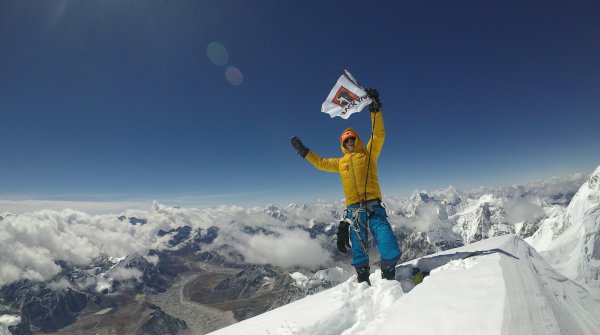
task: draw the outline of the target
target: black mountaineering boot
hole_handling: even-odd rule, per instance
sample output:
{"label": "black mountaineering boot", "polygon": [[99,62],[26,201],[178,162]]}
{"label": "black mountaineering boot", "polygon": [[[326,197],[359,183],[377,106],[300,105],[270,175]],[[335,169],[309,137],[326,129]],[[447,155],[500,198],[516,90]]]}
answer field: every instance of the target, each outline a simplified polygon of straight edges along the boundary
{"label": "black mountaineering boot", "polygon": [[368,282],[367,283],[370,287],[371,285],[369,278],[370,272],[370,268],[368,265],[364,265],[366,266],[356,267],[357,277],[358,284],[359,283],[364,282]]}
{"label": "black mountaineering boot", "polygon": [[395,280],[395,266],[390,266],[382,265],[381,271],[382,279],[391,280]]}

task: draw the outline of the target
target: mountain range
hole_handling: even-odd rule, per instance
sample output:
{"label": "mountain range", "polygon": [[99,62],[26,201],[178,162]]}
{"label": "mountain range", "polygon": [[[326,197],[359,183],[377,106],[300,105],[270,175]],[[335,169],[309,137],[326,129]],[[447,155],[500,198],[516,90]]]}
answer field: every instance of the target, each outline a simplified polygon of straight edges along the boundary
{"label": "mountain range", "polygon": [[[264,208],[248,208],[225,206],[203,209],[169,207],[156,202],[149,211],[130,210],[118,215],[92,215],[72,210],[56,211],[46,210],[16,215],[9,213],[0,213],[0,268],[0,333],[17,334],[55,333],[60,334],[166,334],[207,333],[297,301],[342,287],[352,286],[353,269],[349,266],[349,255],[339,253],[335,247],[335,233],[344,205],[340,201],[309,204],[269,205]],[[504,239],[487,247],[518,256],[538,251],[545,268],[568,279],[571,292],[577,292],[590,302],[593,314],[600,290],[598,276],[600,272],[600,168],[590,175],[581,174],[523,185],[463,191],[451,187],[434,191],[417,191],[409,198],[386,197],[385,202],[390,222],[401,244],[403,265],[423,266],[427,259],[436,261],[431,271],[465,260],[435,256],[447,253],[464,255],[457,251],[485,240]],[[406,287],[397,288],[382,284],[378,293],[361,288],[363,294],[402,294],[405,298],[411,295]],[[584,320],[572,327],[586,333],[588,322]],[[371,248],[373,270],[378,266],[375,248]]]}

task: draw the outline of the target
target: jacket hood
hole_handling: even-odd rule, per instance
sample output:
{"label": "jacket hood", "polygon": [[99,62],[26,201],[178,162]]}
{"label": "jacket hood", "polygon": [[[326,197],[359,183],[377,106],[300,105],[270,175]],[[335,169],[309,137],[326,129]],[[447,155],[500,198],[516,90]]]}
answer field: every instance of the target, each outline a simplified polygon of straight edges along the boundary
{"label": "jacket hood", "polygon": [[[355,143],[355,151],[353,152],[360,152],[364,151],[364,146],[358,134],[351,128],[347,128],[342,132],[342,136],[345,132],[349,131],[354,133],[356,138]],[[340,141],[340,147],[344,155],[350,153],[344,146]]]}

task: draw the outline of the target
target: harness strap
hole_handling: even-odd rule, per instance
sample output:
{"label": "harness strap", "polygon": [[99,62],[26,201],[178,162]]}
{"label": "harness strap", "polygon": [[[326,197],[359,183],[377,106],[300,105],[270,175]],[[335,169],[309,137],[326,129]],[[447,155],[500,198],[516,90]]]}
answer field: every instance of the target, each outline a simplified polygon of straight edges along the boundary
{"label": "harness strap", "polygon": [[[362,238],[360,233],[361,229],[361,225],[360,220],[362,212],[366,212],[366,219],[364,223],[364,227],[368,228],[370,219],[376,214],[375,209],[374,211],[373,206],[382,204],[379,199],[375,199],[364,202],[361,202],[359,208],[354,208],[348,207],[345,211],[345,220],[347,217],[351,227],[357,235],[362,248],[365,253],[368,254],[368,247],[365,242]],[[368,235],[369,230],[367,228],[364,232]]]}
{"label": "harness strap", "polygon": [[[377,213],[373,206],[383,206],[383,205],[380,199],[374,199],[364,202],[356,203],[349,206],[344,210],[344,220],[346,220],[357,234],[362,247],[366,254],[368,253],[368,249],[360,234],[361,227],[360,222],[361,212],[366,212],[366,222],[364,223],[364,227],[367,228],[369,227],[369,222],[373,216],[377,215]],[[370,230],[366,229],[367,236]]]}
{"label": "harness strap", "polygon": [[[352,230],[354,230],[359,240],[361,246],[366,255],[367,253],[368,255],[368,248],[366,244],[363,240],[360,234],[361,227],[359,222],[357,221],[359,220],[358,217],[354,219],[352,219],[352,222],[350,226]],[[366,234],[368,234],[368,230],[366,230]]]}

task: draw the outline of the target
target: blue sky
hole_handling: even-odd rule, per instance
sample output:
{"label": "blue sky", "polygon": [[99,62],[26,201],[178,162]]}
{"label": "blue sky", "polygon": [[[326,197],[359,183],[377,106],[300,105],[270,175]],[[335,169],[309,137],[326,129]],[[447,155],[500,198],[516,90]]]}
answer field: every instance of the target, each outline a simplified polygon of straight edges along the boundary
{"label": "blue sky", "polygon": [[344,128],[353,126],[364,139],[371,134],[367,110],[344,120],[321,113],[319,108],[344,67],[349,69],[365,87],[378,87],[382,98],[387,135],[379,166],[383,195],[406,196],[416,189],[436,189],[453,185],[459,188],[506,185],[593,170],[600,162],[600,3],[593,1],[345,1],[343,7],[335,1],[129,1],[107,0],[73,1],[0,1],[0,199],[23,199],[101,201],[158,200],[173,204],[208,206],[220,204],[255,205],[342,199],[343,195],[338,175],[318,171],[296,155],[288,140],[295,134],[321,156],[339,156],[338,136]]}

